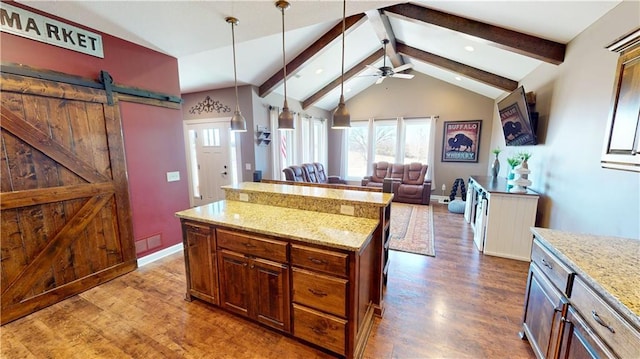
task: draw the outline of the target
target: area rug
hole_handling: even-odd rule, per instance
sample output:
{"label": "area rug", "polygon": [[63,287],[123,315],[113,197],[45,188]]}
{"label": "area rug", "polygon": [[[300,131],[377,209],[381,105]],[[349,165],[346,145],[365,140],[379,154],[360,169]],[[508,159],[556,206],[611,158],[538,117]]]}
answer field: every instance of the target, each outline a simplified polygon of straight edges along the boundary
{"label": "area rug", "polygon": [[390,249],[400,251],[430,256],[435,256],[433,225],[433,214],[430,206],[422,205],[416,205],[393,202],[391,206],[390,241]]}

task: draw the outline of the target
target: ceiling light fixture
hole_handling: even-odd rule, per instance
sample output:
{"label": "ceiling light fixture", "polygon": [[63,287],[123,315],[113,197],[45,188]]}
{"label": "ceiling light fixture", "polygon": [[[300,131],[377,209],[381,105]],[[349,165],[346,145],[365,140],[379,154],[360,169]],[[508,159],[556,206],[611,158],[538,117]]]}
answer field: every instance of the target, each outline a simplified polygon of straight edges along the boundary
{"label": "ceiling light fixture", "polygon": [[232,17],[226,17],[225,20],[227,23],[231,24],[233,56],[234,74],[234,82],[236,101],[236,109],[230,123],[230,128],[232,132],[246,132],[246,121],[240,111],[239,106],[239,102],[237,80],[236,62],[235,41],[234,26],[238,25],[239,19]]}
{"label": "ceiling light fixture", "polygon": [[332,129],[343,129],[351,127],[350,124],[350,115],[348,110],[344,102],[344,63],[345,41],[345,34],[346,12],[346,0],[343,0],[343,8],[342,31],[342,58],[341,81],[341,94],[338,106],[333,114],[332,123]]}
{"label": "ceiling light fixture", "polygon": [[283,56],[284,89],[284,103],[282,111],[278,118],[278,130],[294,130],[294,122],[293,115],[288,107],[287,98],[287,89],[286,85],[287,75],[286,71],[285,48],[285,29],[284,14],[285,10],[291,6],[287,1],[282,0],[275,2],[275,6],[281,10],[282,16],[282,34]]}
{"label": "ceiling light fixture", "polygon": [[468,45],[464,47],[465,50],[469,52],[473,52],[474,51],[474,47],[469,45]]}

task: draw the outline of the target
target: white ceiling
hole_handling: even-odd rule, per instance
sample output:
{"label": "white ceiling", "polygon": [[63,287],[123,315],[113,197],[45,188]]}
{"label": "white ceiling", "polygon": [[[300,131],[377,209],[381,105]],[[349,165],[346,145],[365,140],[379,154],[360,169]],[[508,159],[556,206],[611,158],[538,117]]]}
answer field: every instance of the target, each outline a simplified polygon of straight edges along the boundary
{"label": "white ceiling", "polygon": [[[235,30],[236,42],[238,83],[259,86],[282,68],[282,18],[273,1],[18,1],[24,4],[178,58],[181,92],[186,93],[233,86],[233,69],[230,25],[223,20],[229,15],[241,20]],[[414,4],[565,44],[618,4],[621,0],[583,1],[423,1]],[[498,48],[484,40],[425,23],[409,20],[389,13],[389,20],[396,40],[423,51],[429,52],[518,82],[539,65],[540,61]],[[342,19],[342,1],[290,0],[292,6],[285,11],[286,43],[286,61],[290,61]],[[318,53],[295,73],[288,73],[287,93],[290,98],[303,101],[340,75],[342,41],[338,39]],[[371,23],[366,21],[346,32],[345,71],[360,62],[382,46]],[[405,61],[414,65],[413,70],[442,80],[494,99],[504,95],[504,91],[426,63],[405,57]],[[376,82],[371,69],[345,82],[345,96],[347,100]],[[347,16],[400,3],[396,1],[367,1],[349,0],[347,4]],[[335,108],[339,95],[339,86],[313,105],[328,110]],[[466,45],[473,46],[474,52],[463,50]],[[283,86],[279,85],[274,91],[282,94]],[[374,65],[382,66],[382,59]]]}

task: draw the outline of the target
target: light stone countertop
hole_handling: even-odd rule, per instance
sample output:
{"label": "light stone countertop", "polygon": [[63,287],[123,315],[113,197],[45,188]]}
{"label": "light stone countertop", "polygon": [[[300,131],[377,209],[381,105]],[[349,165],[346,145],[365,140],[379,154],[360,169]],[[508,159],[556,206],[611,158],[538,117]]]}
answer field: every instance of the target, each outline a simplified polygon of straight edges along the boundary
{"label": "light stone countertop", "polygon": [[309,186],[286,185],[278,184],[255,182],[244,182],[234,185],[222,186],[223,189],[228,189],[257,192],[262,192],[291,195],[337,200],[345,202],[361,203],[365,203],[383,207],[388,205],[393,198],[393,194],[380,192],[351,190],[326,188]]}
{"label": "light stone countertop", "polygon": [[624,238],[573,233],[543,228],[534,227],[530,229],[546,247],[574,270],[582,278],[601,294],[606,301],[636,325],[640,328],[640,240]]}
{"label": "light stone countertop", "polygon": [[235,201],[224,200],[175,213],[177,217],[261,234],[274,236],[336,248],[354,251],[359,251],[371,237],[378,224],[378,220],[280,207]]}

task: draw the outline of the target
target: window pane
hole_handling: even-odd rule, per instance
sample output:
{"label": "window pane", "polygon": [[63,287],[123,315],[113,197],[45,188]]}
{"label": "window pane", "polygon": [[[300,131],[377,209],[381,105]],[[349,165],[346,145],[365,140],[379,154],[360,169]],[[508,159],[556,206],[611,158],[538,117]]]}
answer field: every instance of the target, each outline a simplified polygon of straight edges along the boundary
{"label": "window pane", "polygon": [[375,127],[374,162],[386,161],[391,163],[395,162],[397,132],[396,121],[375,121]]}
{"label": "window pane", "polygon": [[354,178],[358,177],[361,178],[366,176],[367,168],[368,130],[368,122],[352,122],[351,127],[347,129],[348,133],[347,177]]}
{"label": "window pane", "polygon": [[405,120],[405,152],[404,163],[419,162],[425,164],[427,163],[429,144],[429,126],[426,121],[416,120]]}

